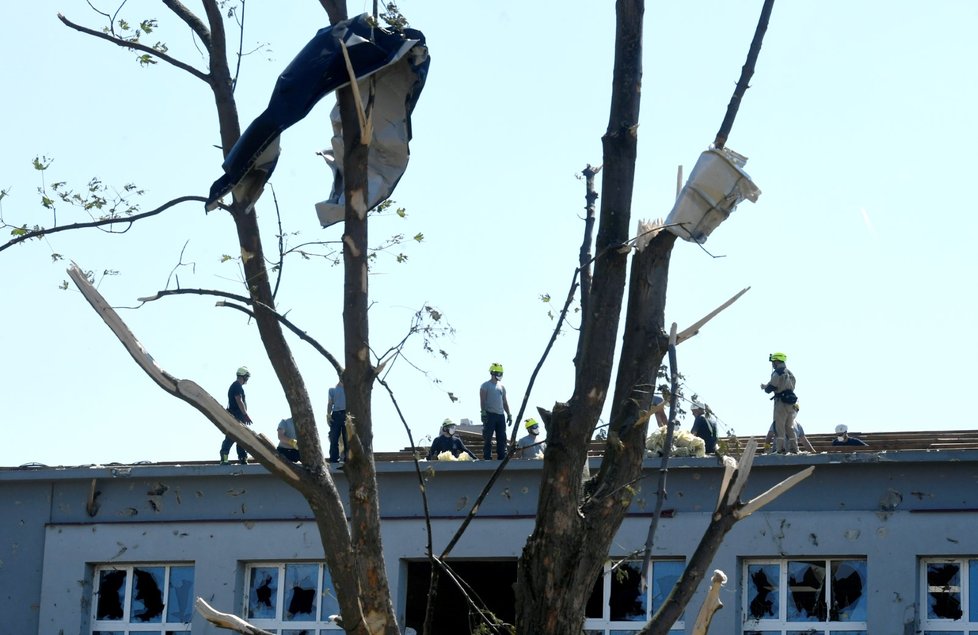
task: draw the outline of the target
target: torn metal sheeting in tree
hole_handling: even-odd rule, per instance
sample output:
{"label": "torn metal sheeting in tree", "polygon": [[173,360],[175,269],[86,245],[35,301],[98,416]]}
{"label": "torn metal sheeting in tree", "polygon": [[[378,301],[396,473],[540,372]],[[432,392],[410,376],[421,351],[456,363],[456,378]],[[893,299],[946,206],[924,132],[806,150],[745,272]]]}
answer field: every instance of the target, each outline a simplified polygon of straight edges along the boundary
{"label": "torn metal sheeting in tree", "polygon": [[711,232],[731,214],[739,203],[746,199],[755,203],[761,192],[743,169],[747,158],[726,148],[711,148],[701,154],[666,221],[666,227],[678,237],[690,242],[704,244]]}
{"label": "torn metal sheeting in tree", "polygon": [[[225,173],[212,186],[205,209],[215,209],[220,199],[232,191],[245,198],[250,207],[275,169],[279,154],[279,134],[306,116],[323,96],[351,83],[351,73],[347,66],[347,55],[356,79],[376,78],[371,117],[375,131],[368,160],[367,210],[389,197],[406,168],[411,131],[410,117],[426,80],[429,61],[424,35],[415,29],[394,32],[371,25],[368,15],[364,14],[318,31],[278,78],[267,107],[249,126],[230,150],[222,166]],[[329,199],[316,207],[324,227],[341,219],[329,205],[343,206],[342,138],[338,147],[334,139],[332,150],[323,153],[333,173],[333,189]]]}

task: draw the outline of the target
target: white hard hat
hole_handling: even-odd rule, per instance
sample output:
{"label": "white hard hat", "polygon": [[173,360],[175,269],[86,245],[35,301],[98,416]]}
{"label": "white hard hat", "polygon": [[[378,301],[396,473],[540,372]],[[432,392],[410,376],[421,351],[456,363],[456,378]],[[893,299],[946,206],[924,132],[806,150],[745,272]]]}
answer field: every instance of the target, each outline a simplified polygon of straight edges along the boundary
{"label": "white hard hat", "polygon": [[691,404],[691,410],[699,409],[701,410],[705,410],[705,407],[701,402],[697,401],[692,401]]}
{"label": "white hard hat", "polygon": [[842,435],[847,433],[847,426],[843,424],[840,424],[835,427],[835,433],[838,435]]}

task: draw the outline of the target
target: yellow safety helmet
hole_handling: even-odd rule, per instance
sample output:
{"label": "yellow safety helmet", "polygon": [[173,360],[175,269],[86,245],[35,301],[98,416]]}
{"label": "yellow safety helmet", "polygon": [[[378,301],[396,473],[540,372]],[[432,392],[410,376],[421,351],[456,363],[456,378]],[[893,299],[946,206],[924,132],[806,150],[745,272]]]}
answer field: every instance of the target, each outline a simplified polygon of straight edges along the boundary
{"label": "yellow safety helmet", "polygon": [[769,355],[769,361],[771,362],[778,361],[782,362],[786,362],[787,357],[785,353],[781,352],[776,352]]}
{"label": "yellow safety helmet", "polygon": [[249,369],[245,366],[243,366],[238,368],[236,374],[240,377],[250,377],[250,373]]}
{"label": "yellow safety helmet", "polygon": [[503,367],[501,364],[495,362],[490,365],[489,372],[492,373],[496,373],[503,374]]}
{"label": "yellow safety helmet", "polygon": [[443,429],[456,426],[456,423],[449,418],[445,418],[441,426]]}
{"label": "yellow safety helmet", "polygon": [[539,423],[533,418],[529,418],[527,419],[526,419],[524,424],[526,429],[529,430],[530,428],[539,426]]}

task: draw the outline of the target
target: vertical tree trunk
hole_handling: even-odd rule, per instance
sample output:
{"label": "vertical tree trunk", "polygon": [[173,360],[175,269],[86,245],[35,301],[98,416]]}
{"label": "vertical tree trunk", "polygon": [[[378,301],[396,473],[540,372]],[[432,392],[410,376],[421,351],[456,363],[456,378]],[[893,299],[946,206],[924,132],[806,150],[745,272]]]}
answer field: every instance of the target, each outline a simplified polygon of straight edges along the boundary
{"label": "vertical tree trunk", "polygon": [[[608,129],[603,139],[604,152],[601,215],[597,237],[595,266],[588,310],[584,316],[578,350],[574,394],[568,404],[556,404],[548,431],[548,447],[544,461],[541,492],[534,530],[525,547],[518,567],[516,618],[519,632],[544,635],[580,632],[585,605],[607,555],[607,547],[618,527],[608,527],[609,508],[620,505],[618,496],[624,491],[611,483],[599,496],[581,500],[583,472],[589,442],[606,399],[611,376],[626,273],[628,234],[637,145],[637,130],[640,101],[642,36],[644,5],[643,0],[619,0],[616,5],[617,21],[612,103]],[[620,458],[627,474],[640,470],[644,449],[644,426],[638,425],[627,433],[630,438],[641,437],[643,441],[622,446],[622,457],[606,455],[601,467]],[[611,469],[618,476],[624,475],[621,470]]]}

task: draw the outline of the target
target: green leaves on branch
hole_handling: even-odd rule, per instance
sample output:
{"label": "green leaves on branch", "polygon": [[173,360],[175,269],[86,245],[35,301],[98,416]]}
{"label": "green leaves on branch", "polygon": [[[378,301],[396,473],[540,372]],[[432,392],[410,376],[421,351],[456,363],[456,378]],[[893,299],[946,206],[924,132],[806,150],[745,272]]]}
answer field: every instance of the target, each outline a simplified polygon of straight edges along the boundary
{"label": "green leaves on branch", "polygon": [[[143,195],[144,191],[132,183],[128,183],[117,189],[106,185],[97,177],[91,178],[84,187],[77,190],[73,189],[64,181],[56,181],[47,187],[42,176],[42,183],[37,189],[42,207],[56,212],[58,204],[64,204],[85,212],[91,219],[98,220],[121,218],[138,213],[140,205],[132,199]],[[47,157],[35,157],[33,162],[35,169],[43,173],[49,168],[53,161]]]}
{"label": "green leaves on branch", "polygon": [[[121,18],[115,21],[115,26],[111,25],[103,28],[103,32],[123,42],[128,42],[136,44],[143,44],[141,37],[155,31],[158,25],[157,20],[153,19],[141,20],[138,25],[134,26],[125,19]],[[138,62],[142,67],[158,63],[152,54],[142,53],[136,56]],[[163,42],[158,41],[149,47],[160,53],[166,53],[169,47]]]}

